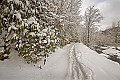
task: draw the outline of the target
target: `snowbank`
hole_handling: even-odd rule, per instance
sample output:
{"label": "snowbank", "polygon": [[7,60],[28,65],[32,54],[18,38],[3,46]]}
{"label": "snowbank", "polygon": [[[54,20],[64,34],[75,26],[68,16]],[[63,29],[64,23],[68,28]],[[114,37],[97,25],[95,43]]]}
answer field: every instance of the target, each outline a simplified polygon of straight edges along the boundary
{"label": "snowbank", "polygon": [[[116,50],[115,47],[111,47],[102,51],[105,55],[109,55],[108,58],[111,56],[117,55],[116,59],[117,58],[120,59],[120,51],[119,46],[118,48],[119,50]],[[120,61],[119,60],[119,62],[120,62]]]}
{"label": "snowbank", "polygon": [[25,62],[19,57],[18,57],[16,53],[12,53],[12,55],[11,55],[9,60],[3,61],[5,62],[0,61],[0,80],[64,80],[67,73],[68,63],[69,63],[68,60],[69,60],[68,57],[69,45],[67,45],[67,46],[61,49],[60,48],[56,49],[56,52],[50,55],[51,56],[47,59],[48,61],[47,60],[45,67],[44,65],[42,69],[39,69],[39,68],[32,66],[34,65],[25,64]]}

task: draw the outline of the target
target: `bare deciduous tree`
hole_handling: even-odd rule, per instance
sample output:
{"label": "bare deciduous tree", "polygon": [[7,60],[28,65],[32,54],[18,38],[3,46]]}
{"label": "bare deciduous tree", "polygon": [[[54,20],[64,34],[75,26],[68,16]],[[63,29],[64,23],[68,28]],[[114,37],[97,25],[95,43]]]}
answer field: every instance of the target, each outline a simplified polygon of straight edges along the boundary
{"label": "bare deciduous tree", "polygon": [[92,31],[90,30],[97,26],[99,26],[98,23],[100,23],[103,18],[103,17],[100,12],[99,9],[98,9],[93,6],[90,6],[86,9],[85,14],[85,22],[84,20],[85,24],[84,24],[86,28],[87,37],[86,35],[86,44],[89,48],[90,47],[91,37],[91,33]]}

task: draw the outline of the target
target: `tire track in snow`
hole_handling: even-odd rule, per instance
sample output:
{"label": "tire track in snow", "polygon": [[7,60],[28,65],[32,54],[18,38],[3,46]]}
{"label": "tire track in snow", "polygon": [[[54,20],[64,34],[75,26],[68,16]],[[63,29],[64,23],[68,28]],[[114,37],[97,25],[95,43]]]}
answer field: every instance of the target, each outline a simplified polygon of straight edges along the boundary
{"label": "tire track in snow", "polygon": [[[85,73],[86,77],[86,79],[84,80],[94,80],[93,76],[94,78],[94,73],[91,68],[90,68],[83,63],[82,62],[82,53],[81,52],[77,52],[76,46],[75,45],[75,50],[74,51],[76,52],[74,52],[77,60],[78,62],[79,64],[80,62],[82,72]],[[76,54],[78,54],[78,58],[76,55]]]}
{"label": "tire track in snow", "polygon": [[72,48],[74,44],[71,44],[71,46],[70,44],[68,48],[67,46],[67,50],[69,51],[65,52],[68,54],[68,69],[67,67],[68,70],[64,78],[66,80],[71,80],[71,76],[70,78],[71,74],[71,66],[70,62],[71,64],[70,57],[70,51]]}
{"label": "tire track in snow", "polygon": [[[69,56],[69,70],[67,75],[69,76],[69,80],[93,80],[93,73],[91,69],[90,69],[82,63],[81,63],[76,55],[75,44],[71,46],[73,47],[70,49]],[[82,56],[82,55],[83,54],[79,55],[80,60]],[[87,73],[89,70],[89,74]]]}
{"label": "tire track in snow", "polygon": [[[76,66],[72,68],[74,69],[75,67],[75,70],[73,70],[73,73],[77,72],[77,76],[74,76],[74,79],[76,80],[75,77],[77,77],[77,79],[86,80],[87,78],[87,76],[82,65],[81,64],[78,60],[76,56],[75,50],[75,46],[74,44],[72,51],[73,49],[72,56],[73,58],[75,63],[72,64]],[[80,57],[81,57],[81,56],[80,55]]]}

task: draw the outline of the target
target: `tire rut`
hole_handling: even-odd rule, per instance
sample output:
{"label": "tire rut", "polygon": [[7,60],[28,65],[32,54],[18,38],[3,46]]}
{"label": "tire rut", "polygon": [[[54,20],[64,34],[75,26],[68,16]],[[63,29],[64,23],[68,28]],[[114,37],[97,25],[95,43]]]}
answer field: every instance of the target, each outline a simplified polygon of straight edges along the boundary
{"label": "tire rut", "polygon": [[[67,76],[69,76],[69,80],[93,80],[93,73],[91,69],[90,69],[78,60],[77,56],[76,55],[75,44],[73,45],[72,46],[69,52],[69,66],[68,70],[69,68]],[[91,75],[88,75],[86,71],[86,68],[88,72],[89,71]],[[81,59],[82,54],[79,56]]]}

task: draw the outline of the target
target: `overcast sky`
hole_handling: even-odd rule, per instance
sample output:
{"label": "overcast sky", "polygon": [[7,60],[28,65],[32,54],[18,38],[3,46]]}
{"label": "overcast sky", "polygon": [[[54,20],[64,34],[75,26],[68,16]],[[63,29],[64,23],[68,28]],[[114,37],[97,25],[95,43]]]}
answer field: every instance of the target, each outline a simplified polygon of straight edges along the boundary
{"label": "overcast sky", "polygon": [[107,29],[105,28],[112,25],[112,22],[116,22],[116,21],[120,20],[120,0],[82,0],[82,8],[84,9],[91,5],[95,5],[95,7],[99,8],[104,18],[101,24],[101,25],[100,29],[105,30],[103,29]]}

